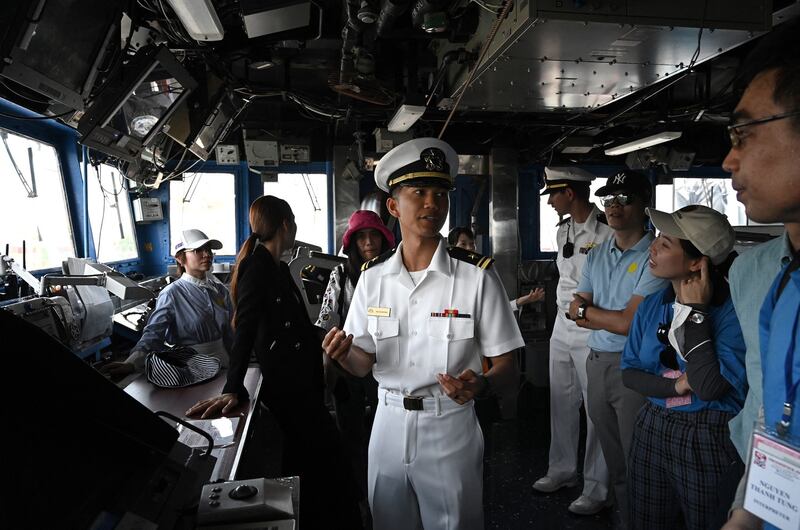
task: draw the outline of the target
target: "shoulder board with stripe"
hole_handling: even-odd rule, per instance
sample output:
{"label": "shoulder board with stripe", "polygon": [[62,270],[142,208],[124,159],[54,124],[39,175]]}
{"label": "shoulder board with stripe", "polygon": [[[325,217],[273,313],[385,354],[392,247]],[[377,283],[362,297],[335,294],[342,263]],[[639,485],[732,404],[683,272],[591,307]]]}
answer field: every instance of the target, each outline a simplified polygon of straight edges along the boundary
{"label": "shoulder board with stripe", "polygon": [[571,219],[572,218],[568,216],[558,222],[556,226],[560,226],[570,221]]}
{"label": "shoulder board with stripe", "polygon": [[603,224],[608,224],[607,218],[605,214],[606,213],[601,213],[597,215],[597,221]]}
{"label": "shoulder board with stripe", "polygon": [[374,265],[381,263],[385,261],[393,255],[396,249],[392,249],[362,264],[361,269],[362,272],[365,271]]}
{"label": "shoulder board with stripe", "polygon": [[448,252],[451,258],[466,262],[476,266],[482,269],[487,269],[491,267],[495,260],[493,258],[489,257],[457,247],[449,247]]}

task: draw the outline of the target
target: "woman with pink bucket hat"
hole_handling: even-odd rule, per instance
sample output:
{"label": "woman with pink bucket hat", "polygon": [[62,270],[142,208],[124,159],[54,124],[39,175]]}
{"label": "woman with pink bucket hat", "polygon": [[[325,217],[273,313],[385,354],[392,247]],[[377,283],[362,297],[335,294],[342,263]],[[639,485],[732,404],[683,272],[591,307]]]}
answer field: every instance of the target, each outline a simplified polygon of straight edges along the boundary
{"label": "woman with pink bucket hat", "polygon": [[[343,253],[348,257],[347,262],[338,266],[332,271],[316,324],[327,332],[334,326],[341,327],[345,322],[349,306],[364,263],[395,247],[395,239],[376,213],[368,210],[358,210],[352,214],[342,240]],[[352,460],[363,498],[366,498],[366,458],[367,442],[377,399],[377,383],[371,374],[362,378],[354,376],[338,367],[325,355],[326,382],[332,393],[336,417],[336,422]],[[371,415],[365,416],[366,405],[370,405]]]}

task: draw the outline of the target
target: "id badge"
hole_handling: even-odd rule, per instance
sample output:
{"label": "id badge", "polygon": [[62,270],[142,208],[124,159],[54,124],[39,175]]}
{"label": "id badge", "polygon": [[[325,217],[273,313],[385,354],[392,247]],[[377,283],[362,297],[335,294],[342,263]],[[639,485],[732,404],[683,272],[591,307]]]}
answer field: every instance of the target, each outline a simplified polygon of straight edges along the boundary
{"label": "id badge", "polygon": [[766,429],[759,424],[754,430],[751,440],[747,470],[747,478],[744,508],[761,519],[783,530],[800,530],[800,445],[797,440],[787,440]]}

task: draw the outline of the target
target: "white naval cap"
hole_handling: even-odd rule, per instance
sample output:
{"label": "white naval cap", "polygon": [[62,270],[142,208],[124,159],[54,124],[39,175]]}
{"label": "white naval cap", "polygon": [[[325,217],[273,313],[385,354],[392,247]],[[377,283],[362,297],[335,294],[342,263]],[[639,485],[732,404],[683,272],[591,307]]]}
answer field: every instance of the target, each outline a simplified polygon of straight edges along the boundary
{"label": "white naval cap", "polygon": [[560,191],[567,187],[570,183],[587,182],[593,181],[595,177],[587,171],[578,167],[544,167],[545,186],[543,191],[538,195],[548,195],[556,191]]}
{"label": "white naval cap", "polygon": [[571,183],[588,183],[596,178],[592,173],[577,167],[545,167],[545,187],[540,195],[544,195],[549,194],[555,191],[559,191],[565,188]]}
{"label": "white naval cap", "polygon": [[458,170],[458,156],[455,150],[447,143],[436,138],[418,138],[403,143],[394,148],[381,158],[376,167],[374,175],[376,184],[379,188],[388,193],[393,188],[399,185],[440,186],[451,189]]}

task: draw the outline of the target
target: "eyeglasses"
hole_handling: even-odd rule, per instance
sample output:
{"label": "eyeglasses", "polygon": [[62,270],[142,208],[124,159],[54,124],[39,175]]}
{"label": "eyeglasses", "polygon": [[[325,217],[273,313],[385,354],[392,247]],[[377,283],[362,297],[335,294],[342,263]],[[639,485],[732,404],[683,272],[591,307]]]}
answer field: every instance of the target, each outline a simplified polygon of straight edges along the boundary
{"label": "eyeglasses", "polygon": [[726,128],[732,148],[738,148],[742,143],[744,136],[740,129],[750,126],[762,124],[795,116],[800,115],[800,110],[796,110],[790,112],[771,116],[769,117],[746,121],[745,122],[729,125]]}
{"label": "eyeglasses", "polygon": [[209,248],[205,247],[200,247],[202,248],[187,250],[187,252],[191,252],[197,255],[207,254],[208,255],[213,256],[214,254],[213,250]]}
{"label": "eyeglasses", "polygon": [[668,368],[675,370],[681,369],[677,358],[677,353],[669,341],[668,335],[670,328],[670,323],[660,323],[657,332],[657,338],[661,344],[665,346],[665,347],[660,354],[659,359],[661,363]]}
{"label": "eyeglasses", "polygon": [[633,203],[635,198],[633,195],[627,194],[618,194],[614,195],[610,195],[606,196],[600,198],[601,205],[604,207],[610,207],[615,203],[621,206],[625,206]]}

